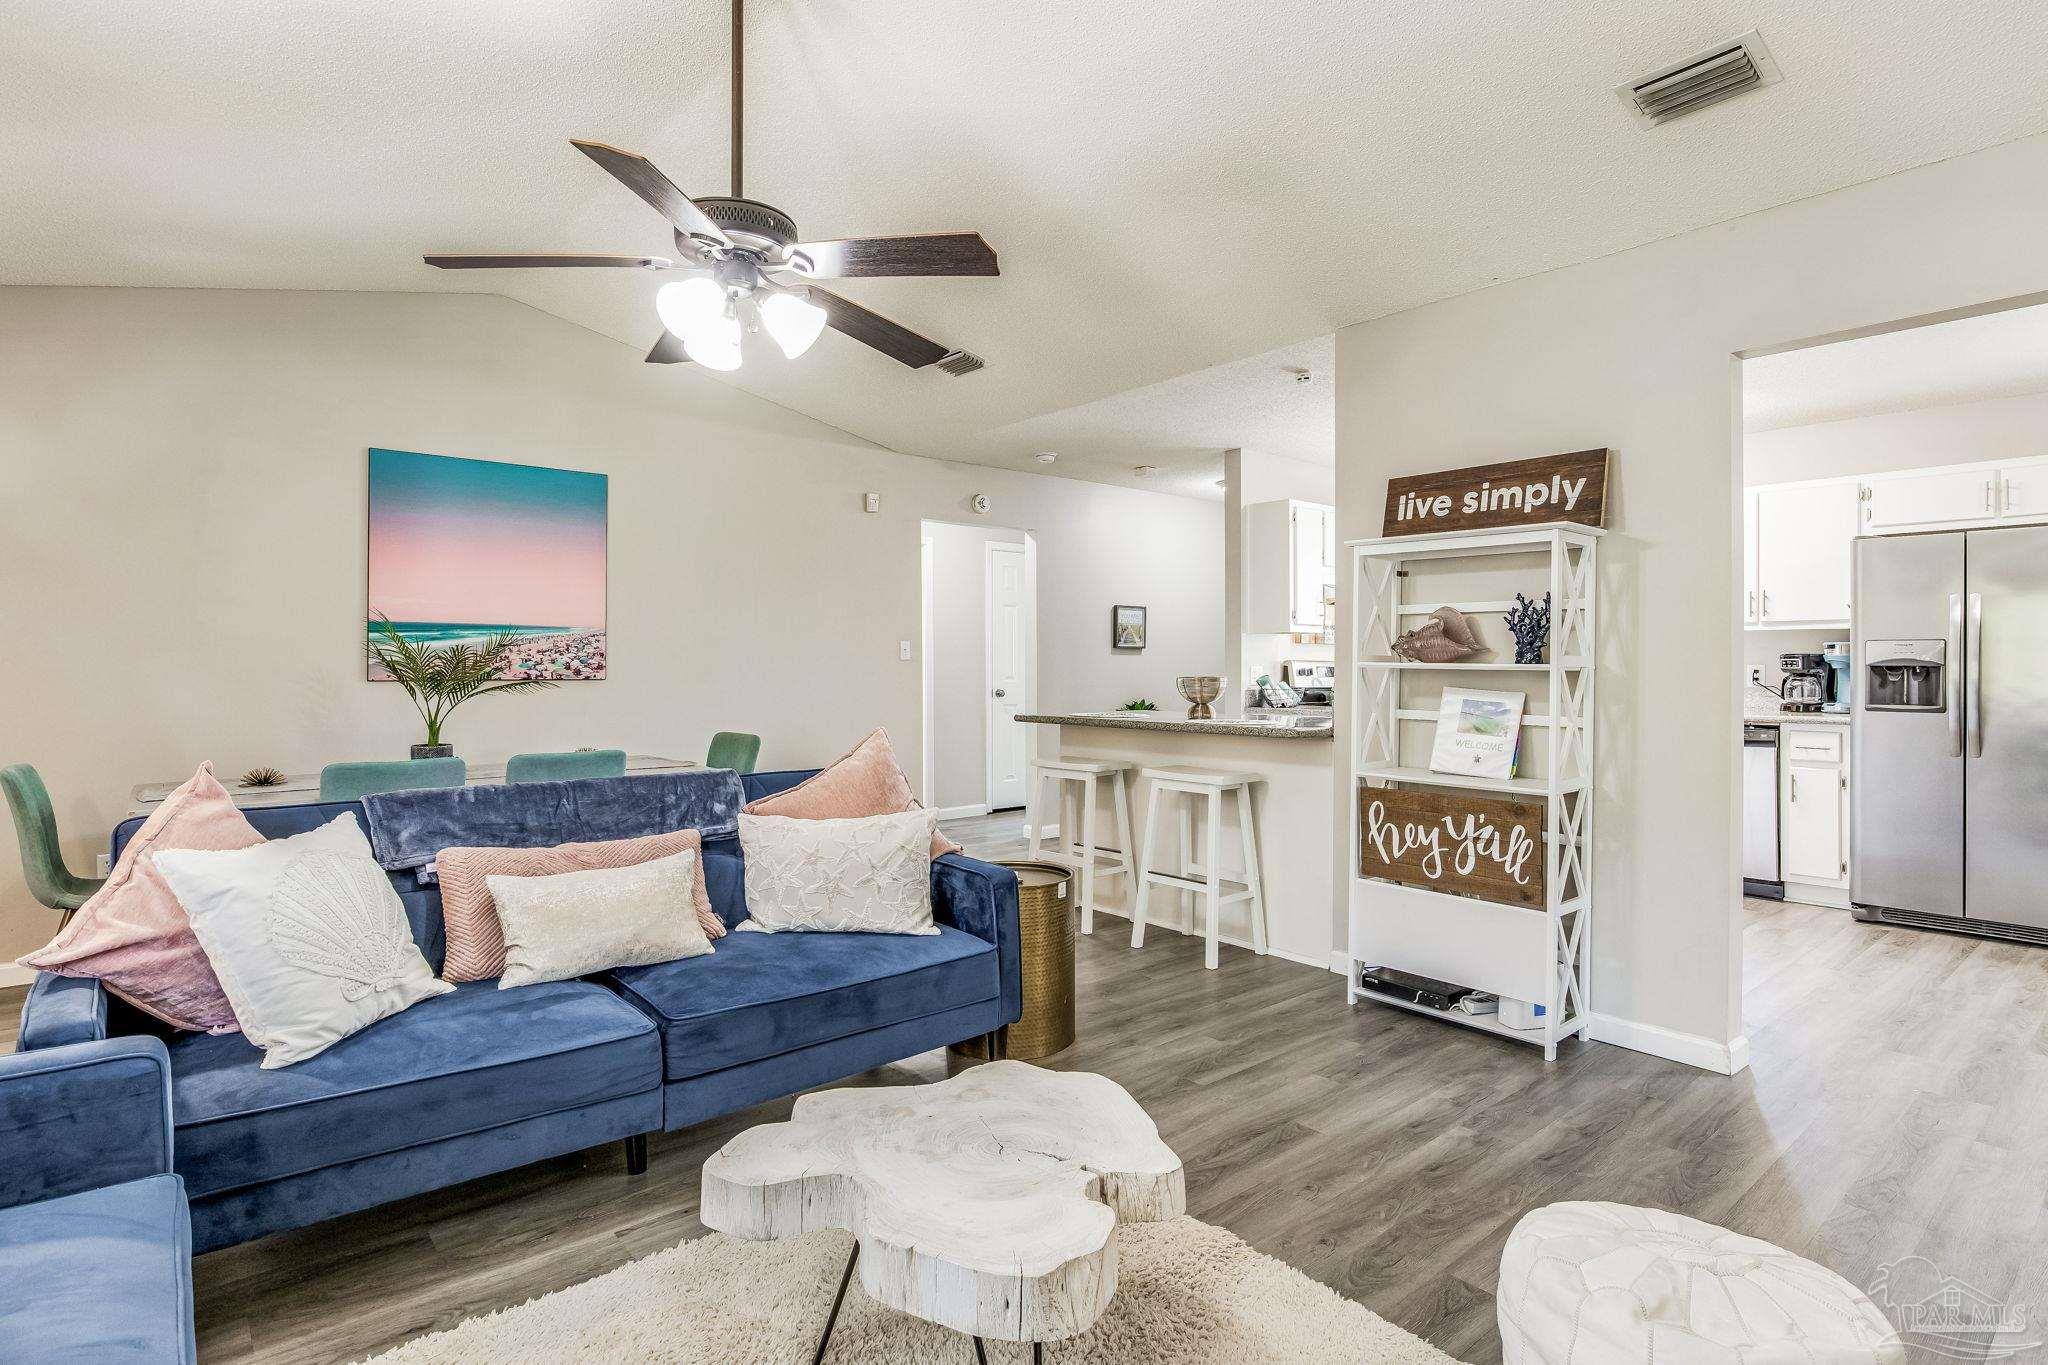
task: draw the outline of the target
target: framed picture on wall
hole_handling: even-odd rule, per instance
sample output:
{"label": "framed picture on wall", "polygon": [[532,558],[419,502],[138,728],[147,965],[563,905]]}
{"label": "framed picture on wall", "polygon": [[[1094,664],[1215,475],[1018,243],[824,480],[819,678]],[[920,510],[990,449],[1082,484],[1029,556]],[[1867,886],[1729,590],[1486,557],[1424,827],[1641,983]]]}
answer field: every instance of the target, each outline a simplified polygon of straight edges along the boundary
{"label": "framed picture on wall", "polygon": [[1118,605],[1113,607],[1112,644],[1114,649],[1140,651],[1146,647],[1147,622],[1147,610],[1144,606]]}

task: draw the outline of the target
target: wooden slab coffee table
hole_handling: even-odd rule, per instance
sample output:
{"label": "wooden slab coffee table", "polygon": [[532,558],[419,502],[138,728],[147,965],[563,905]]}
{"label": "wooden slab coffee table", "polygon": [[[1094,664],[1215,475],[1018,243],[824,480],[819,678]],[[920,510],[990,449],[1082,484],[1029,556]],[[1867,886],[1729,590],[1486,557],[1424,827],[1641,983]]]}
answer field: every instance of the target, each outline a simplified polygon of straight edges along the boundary
{"label": "wooden slab coffee table", "polygon": [[974,1336],[978,1359],[984,1338],[1042,1344],[1086,1332],[1110,1303],[1116,1283],[1116,1228],[1120,1221],[1161,1221],[1186,1211],[1182,1164],[1129,1093],[1105,1077],[997,1060],[931,1085],[833,1090],[798,1097],[790,1122],[760,1126],[739,1135],[705,1163],[700,1218],[714,1230],[753,1240],[788,1239],[828,1227],[851,1231],[857,1238],[815,1358],[821,1360],[854,1266],[867,1293],[884,1305]]}

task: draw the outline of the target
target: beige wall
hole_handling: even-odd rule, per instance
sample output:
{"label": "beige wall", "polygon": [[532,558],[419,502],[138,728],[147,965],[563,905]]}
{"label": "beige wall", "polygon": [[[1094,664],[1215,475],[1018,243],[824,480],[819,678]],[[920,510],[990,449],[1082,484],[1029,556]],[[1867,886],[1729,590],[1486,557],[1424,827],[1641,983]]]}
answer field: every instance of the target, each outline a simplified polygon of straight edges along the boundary
{"label": "beige wall", "polygon": [[[2048,290],[2048,138],[2034,138],[1341,331],[1338,335],[1338,495],[1342,536],[1376,535],[1388,476],[1602,445],[1614,448],[1611,531],[1602,546],[1593,1001],[1603,1036],[1717,1066],[1740,1063],[1738,712],[1740,430],[1736,354]],[[1348,717],[1340,710],[1340,742],[1349,744]],[[1339,609],[1349,623],[1351,584]]]}
{"label": "beige wall", "polygon": [[[872,725],[887,725],[907,772],[920,767],[920,660],[898,661],[897,641],[920,639],[919,519],[969,520],[973,492],[992,496],[991,521],[1032,531],[1040,546],[1042,704],[1100,708],[1145,691],[1169,697],[1174,673],[1215,670],[1221,656],[1221,510],[1212,502],[906,457],[877,448],[680,367],[643,366],[632,349],[496,296],[0,288],[0,592],[9,646],[0,655],[0,761],[33,761],[50,781],[73,868],[87,872],[136,781],[180,777],[209,757],[230,777],[259,762],[302,772],[336,759],[401,756],[418,723],[396,689],[364,682],[358,656],[365,591],[365,449],[371,445],[602,471],[610,474],[610,680],[476,703],[455,714],[447,735],[473,761],[587,743],[695,757],[721,727],[762,733],[764,766],[808,765],[834,757]],[[37,946],[55,919],[26,896],[10,826],[0,836],[0,958]],[[1118,601],[1150,605],[1152,647],[1139,657],[1109,651],[1108,611]],[[860,510],[866,490],[883,494],[881,515]],[[957,381],[933,376],[934,402]]]}
{"label": "beige wall", "polygon": [[1743,481],[1746,485],[1880,473],[1921,467],[2048,455],[2048,393],[2044,393],[1882,414],[1746,434],[1743,444]]}

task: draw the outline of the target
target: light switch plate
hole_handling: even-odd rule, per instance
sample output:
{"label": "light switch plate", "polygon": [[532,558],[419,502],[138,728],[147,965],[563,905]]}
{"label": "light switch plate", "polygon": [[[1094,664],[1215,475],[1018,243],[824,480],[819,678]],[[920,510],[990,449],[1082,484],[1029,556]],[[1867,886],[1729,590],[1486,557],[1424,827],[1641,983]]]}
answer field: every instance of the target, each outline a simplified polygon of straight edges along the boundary
{"label": "light switch plate", "polygon": [[112,857],[110,853],[102,852],[96,855],[96,876],[102,879],[109,877],[112,869]]}
{"label": "light switch plate", "polygon": [[912,641],[906,640],[899,640],[899,661],[909,661],[913,659]]}
{"label": "light switch plate", "polygon": [[863,499],[864,509],[869,514],[879,513],[881,506],[881,498],[879,492],[866,492]]}

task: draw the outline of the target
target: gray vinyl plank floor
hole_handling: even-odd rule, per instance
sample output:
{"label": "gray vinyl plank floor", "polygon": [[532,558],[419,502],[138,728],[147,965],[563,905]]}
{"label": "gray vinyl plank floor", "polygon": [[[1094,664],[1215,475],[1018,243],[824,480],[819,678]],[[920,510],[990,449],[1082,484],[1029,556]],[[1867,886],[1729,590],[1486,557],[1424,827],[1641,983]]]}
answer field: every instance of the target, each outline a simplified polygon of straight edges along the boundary
{"label": "gray vinyl plank floor", "polygon": [[[1498,1359],[1493,1299],[1501,1244],[1529,1208],[1563,1199],[1606,1199],[1675,1209],[1780,1243],[1865,1285],[1885,1262],[1916,1254],[1985,1292],[2048,1314],[2048,952],[1854,921],[1845,912],[1753,901],[1745,906],[1745,1005],[1752,1069],[1728,1079],[1612,1046],[1570,1044],[1550,1067],[1530,1048],[1368,1003],[1348,1009],[1336,975],[1226,947],[1218,971],[1203,970],[1199,940],[1157,931],[1135,952],[1114,917],[1078,947],[1079,1043],[1046,1065],[1100,1071],[1129,1088],[1187,1163],[1189,1209],[1468,1361]],[[211,1362],[357,1360],[419,1334],[568,1286],[704,1231],[696,1216],[700,1162],[741,1128],[788,1116],[787,1099],[653,1139],[649,1174],[629,1179],[615,1144],[200,1257],[195,1271],[201,1356]],[[1020,854],[1019,817],[1007,815],[949,824],[953,836],[984,857]],[[853,1079],[856,1085],[938,1080],[954,1063],[934,1052]],[[0,1049],[11,1045],[19,992],[1,996]]]}

